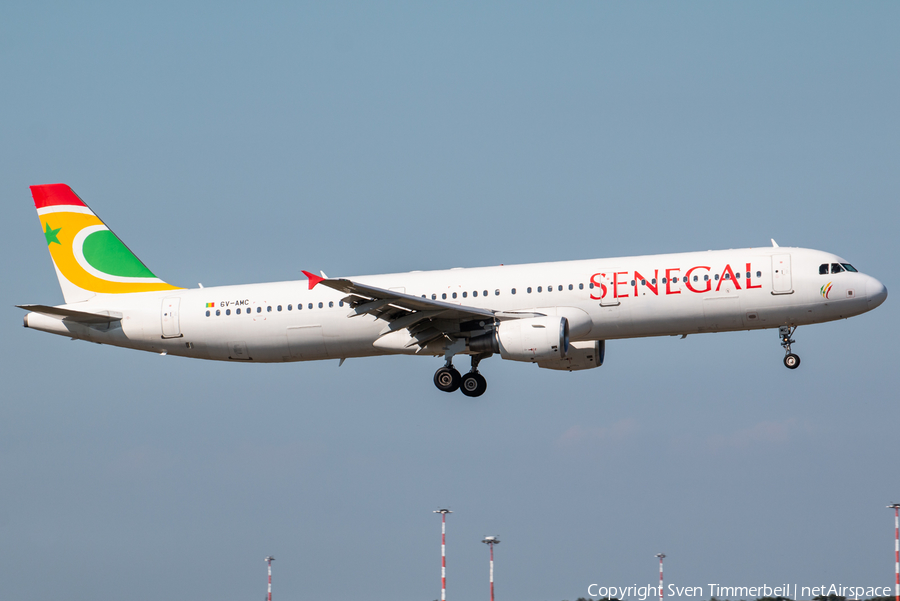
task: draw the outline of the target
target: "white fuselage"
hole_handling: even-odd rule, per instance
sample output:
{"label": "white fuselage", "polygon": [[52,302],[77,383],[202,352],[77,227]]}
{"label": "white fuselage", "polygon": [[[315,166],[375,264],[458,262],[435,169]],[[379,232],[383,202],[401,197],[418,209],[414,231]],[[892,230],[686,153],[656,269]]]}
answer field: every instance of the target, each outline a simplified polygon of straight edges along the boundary
{"label": "white fuselage", "polygon": [[[884,287],[877,279],[859,272],[819,273],[820,264],[847,263],[833,254],[807,249],[774,247],[700,252],[363,276],[351,278],[354,282],[465,306],[506,312],[525,311],[567,317],[572,341],[600,340],[796,326],[831,321],[863,313],[879,305],[887,295]],[[92,326],[34,312],[26,316],[27,327],[100,343],[196,358],[231,361],[274,362],[359,357],[416,351],[384,338],[385,322],[371,315],[349,317],[344,293],[319,285],[310,291],[307,280],[131,294],[98,295],[88,301],[64,307],[95,313],[109,311],[122,314],[120,321]],[[418,354],[444,354],[432,346]]]}

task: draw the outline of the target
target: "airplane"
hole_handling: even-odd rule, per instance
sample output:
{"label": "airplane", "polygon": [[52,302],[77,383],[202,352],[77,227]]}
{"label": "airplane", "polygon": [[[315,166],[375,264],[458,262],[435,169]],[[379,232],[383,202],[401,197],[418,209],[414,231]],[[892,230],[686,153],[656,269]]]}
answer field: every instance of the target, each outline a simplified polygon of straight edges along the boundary
{"label": "airplane", "polygon": [[[478,370],[481,361],[493,355],[553,370],[574,371],[600,367],[604,363],[606,340],[778,328],[786,368],[796,369],[801,361],[791,348],[796,327],[848,318],[877,308],[888,297],[885,285],[834,254],[805,248],[769,247],[483,267],[335,278],[303,271],[308,280],[188,289],[166,283],[149,270],[66,184],[31,185],[32,196],[66,303],[59,305],[23,305],[25,327],[77,339],[168,355],[245,363],[309,361],[403,354],[444,358],[433,379],[438,389],[477,398],[487,390],[486,378]],[[452,364],[457,354],[470,356],[471,370],[463,376]]]}

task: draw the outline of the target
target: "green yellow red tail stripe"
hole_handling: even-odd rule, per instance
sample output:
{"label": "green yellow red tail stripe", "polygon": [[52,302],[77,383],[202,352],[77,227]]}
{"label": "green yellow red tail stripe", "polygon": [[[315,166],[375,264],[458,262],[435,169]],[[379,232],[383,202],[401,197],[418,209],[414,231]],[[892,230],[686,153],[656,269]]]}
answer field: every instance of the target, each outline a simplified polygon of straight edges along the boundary
{"label": "green yellow red tail stripe", "polygon": [[145,266],[66,184],[31,185],[32,194],[51,257],[58,272],[64,293],[72,286],[93,294],[115,294],[171,290],[180,289],[161,280]]}

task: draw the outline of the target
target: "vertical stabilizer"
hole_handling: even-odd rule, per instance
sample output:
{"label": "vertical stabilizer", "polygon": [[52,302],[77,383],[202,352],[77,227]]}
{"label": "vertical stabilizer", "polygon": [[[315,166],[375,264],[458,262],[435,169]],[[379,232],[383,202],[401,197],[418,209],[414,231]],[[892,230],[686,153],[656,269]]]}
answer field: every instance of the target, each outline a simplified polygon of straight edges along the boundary
{"label": "vertical stabilizer", "polygon": [[66,303],[82,302],[100,294],[116,294],[172,290],[179,289],[157,278],[89,208],[65,183],[31,186],[33,199]]}

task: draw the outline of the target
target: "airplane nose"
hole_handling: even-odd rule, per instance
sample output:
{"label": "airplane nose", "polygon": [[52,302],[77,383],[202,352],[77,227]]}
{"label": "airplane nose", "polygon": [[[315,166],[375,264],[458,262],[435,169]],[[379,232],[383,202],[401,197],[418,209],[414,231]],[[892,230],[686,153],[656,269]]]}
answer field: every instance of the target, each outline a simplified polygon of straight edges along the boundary
{"label": "airplane nose", "polygon": [[882,304],[887,299],[887,291],[885,286],[878,280],[874,278],[870,278],[866,285],[866,293],[870,310]]}

